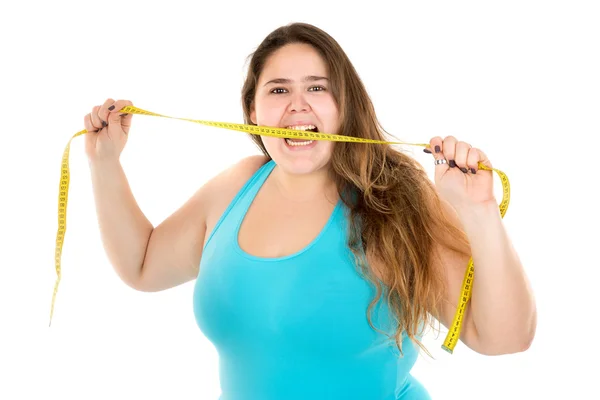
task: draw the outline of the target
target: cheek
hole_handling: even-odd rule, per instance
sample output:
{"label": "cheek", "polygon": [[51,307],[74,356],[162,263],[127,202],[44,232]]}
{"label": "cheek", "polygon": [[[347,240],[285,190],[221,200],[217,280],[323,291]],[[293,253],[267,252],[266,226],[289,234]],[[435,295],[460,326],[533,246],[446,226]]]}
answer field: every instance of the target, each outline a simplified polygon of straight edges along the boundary
{"label": "cheek", "polygon": [[265,147],[270,154],[274,153],[272,152],[277,152],[277,148],[281,145],[281,140],[282,139],[273,137],[267,136],[262,136],[262,141]]}
{"label": "cheek", "polygon": [[324,152],[330,157],[333,152],[333,151],[335,144],[334,142],[330,141],[323,141],[324,146]]}
{"label": "cheek", "polygon": [[270,121],[281,117],[282,111],[286,108],[281,102],[276,99],[262,98],[259,105],[257,105],[256,110],[258,119],[262,125],[272,125]]}
{"label": "cheek", "polygon": [[323,123],[327,125],[327,130],[332,131],[326,133],[336,133],[337,128],[339,124],[339,111],[337,106],[333,99],[328,99],[322,102],[318,107],[315,107],[315,110],[321,119]]}

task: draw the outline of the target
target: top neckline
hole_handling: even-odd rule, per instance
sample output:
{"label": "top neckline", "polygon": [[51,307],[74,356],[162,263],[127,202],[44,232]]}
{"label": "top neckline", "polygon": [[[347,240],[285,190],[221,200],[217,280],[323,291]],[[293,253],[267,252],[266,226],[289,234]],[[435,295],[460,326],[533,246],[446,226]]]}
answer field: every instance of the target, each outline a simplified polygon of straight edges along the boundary
{"label": "top neckline", "polygon": [[306,252],[318,242],[326,232],[334,220],[341,207],[341,198],[339,198],[325,225],[311,242],[303,248],[295,252],[288,255],[277,257],[266,257],[256,256],[246,252],[239,246],[239,233],[243,222],[251,205],[254,201],[257,195],[276,165],[274,161],[270,160],[267,164],[265,170],[261,172],[258,181],[255,181],[251,191],[247,194],[248,198],[245,203],[245,208],[240,217],[236,225],[233,237],[233,245],[234,249],[237,253],[245,258],[255,261],[266,262],[275,262],[282,261],[297,257]]}

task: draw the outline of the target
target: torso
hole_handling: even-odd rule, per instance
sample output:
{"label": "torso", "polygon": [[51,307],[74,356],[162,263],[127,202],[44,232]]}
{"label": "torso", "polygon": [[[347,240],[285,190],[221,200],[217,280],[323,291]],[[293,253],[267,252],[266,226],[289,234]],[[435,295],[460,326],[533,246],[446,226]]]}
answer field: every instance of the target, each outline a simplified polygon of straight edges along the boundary
{"label": "torso", "polygon": [[[341,393],[344,398],[356,396],[358,390],[378,391],[380,398],[392,398],[394,393],[405,392],[412,387],[410,370],[419,354],[407,338],[403,338],[404,355],[401,360],[395,349],[395,343],[383,345],[384,337],[376,334],[366,322],[365,315],[373,290],[359,278],[350,262],[339,233],[346,232],[347,227],[340,218],[340,213],[334,213],[333,224],[323,229],[340,199],[331,197],[293,205],[282,196],[274,181],[268,176],[256,193],[254,183],[228,215],[206,249],[194,291],[194,310],[198,326],[220,351],[221,381],[225,392],[255,392],[266,398],[281,398],[281,394],[291,387],[304,398],[314,397],[310,390],[320,390],[324,396]],[[207,238],[242,187],[263,164],[257,164],[232,173],[217,186],[225,190],[211,198],[206,220]],[[238,244],[244,253],[263,258],[277,258],[279,261],[256,260],[228,247],[233,243],[232,230],[239,226]],[[310,250],[288,259],[279,258],[302,250],[323,230],[324,236]],[[383,329],[388,321],[386,308],[382,308],[383,314],[374,313],[374,324]],[[249,203],[245,216],[241,219],[242,212]],[[282,267],[267,268],[268,264]]]}

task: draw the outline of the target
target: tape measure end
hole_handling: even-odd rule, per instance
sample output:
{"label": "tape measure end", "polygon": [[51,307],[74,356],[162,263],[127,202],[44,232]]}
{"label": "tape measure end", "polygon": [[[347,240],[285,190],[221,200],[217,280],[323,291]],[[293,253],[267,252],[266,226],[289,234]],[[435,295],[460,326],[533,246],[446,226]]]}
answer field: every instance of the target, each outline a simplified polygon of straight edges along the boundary
{"label": "tape measure end", "polygon": [[443,349],[449,353],[449,354],[453,354],[453,350],[444,345],[442,345],[442,349]]}

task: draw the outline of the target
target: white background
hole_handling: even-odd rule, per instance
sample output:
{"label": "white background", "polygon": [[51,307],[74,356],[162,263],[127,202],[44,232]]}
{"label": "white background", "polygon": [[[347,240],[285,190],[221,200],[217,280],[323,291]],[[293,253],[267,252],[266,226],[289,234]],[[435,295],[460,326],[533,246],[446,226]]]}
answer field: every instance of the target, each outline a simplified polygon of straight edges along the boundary
{"label": "white background", "polygon": [[[48,326],[52,292],[56,277],[53,260],[57,222],[57,198],[61,156],[70,136],[83,128],[83,116],[107,98],[128,99],[141,108],[170,116],[242,123],[240,97],[246,57],[274,28],[297,20],[322,27],[340,42],[364,80],[385,129],[407,142],[427,142],[431,136],[451,134],[485,150],[495,166],[509,174],[513,200],[504,221],[535,289],[540,320],[535,341],[527,353],[497,357],[480,356],[459,343],[453,356],[440,350],[445,334],[427,336],[426,344],[437,360],[421,357],[413,371],[436,399],[597,398],[598,344],[598,199],[592,195],[597,186],[600,85],[600,15],[594,1],[404,2],[392,6],[382,2],[255,1],[236,4],[168,1],[154,4],[128,1],[34,2],[0,5],[1,82],[0,201],[0,399],[48,398],[117,399],[218,399],[218,361],[215,350],[196,327],[192,309],[192,283],[154,294],[135,292],[120,281],[104,255],[98,231],[82,136],[73,140],[70,159],[71,181],[63,269],[52,326]],[[202,183],[242,157],[259,153],[245,134],[166,118],[136,116],[122,161],[134,193],[143,211],[155,225],[180,206]],[[414,146],[410,150],[433,173],[431,159]]]}

